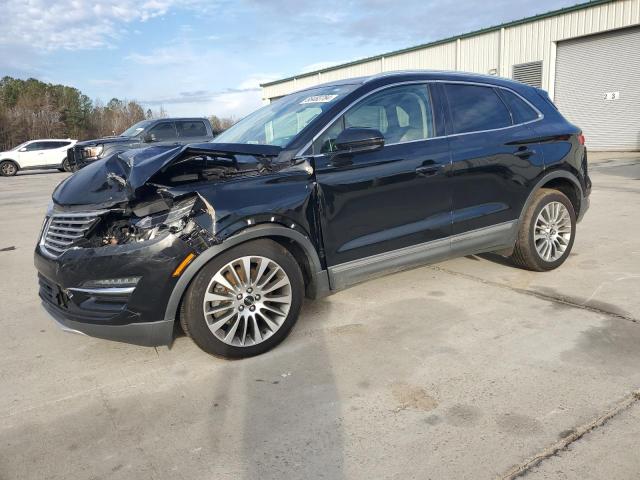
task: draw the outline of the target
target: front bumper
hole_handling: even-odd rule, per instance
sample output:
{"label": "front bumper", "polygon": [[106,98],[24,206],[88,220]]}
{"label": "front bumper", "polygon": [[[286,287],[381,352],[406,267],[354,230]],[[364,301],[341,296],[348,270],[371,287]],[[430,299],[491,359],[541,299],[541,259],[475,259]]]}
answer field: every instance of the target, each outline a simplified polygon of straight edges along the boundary
{"label": "front bumper", "polygon": [[[173,338],[173,318],[165,318],[167,303],[178,279],[171,276],[178,264],[191,252],[190,247],[175,235],[168,234],[152,241],[88,249],[69,249],[57,258],[50,258],[37,246],[34,257],[40,286],[39,295],[46,311],[65,329],[95,337],[148,346],[169,345]],[[86,288],[85,283],[89,281],[120,278],[141,277],[134,288],[125,289],[103,288]]]}

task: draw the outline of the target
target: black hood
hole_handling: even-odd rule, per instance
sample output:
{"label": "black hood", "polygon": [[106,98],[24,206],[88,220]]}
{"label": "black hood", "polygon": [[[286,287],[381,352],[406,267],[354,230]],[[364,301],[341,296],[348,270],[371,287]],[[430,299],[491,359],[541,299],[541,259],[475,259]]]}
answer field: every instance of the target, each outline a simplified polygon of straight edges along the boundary
{"label": "black hood", "polygon": [[112,144],[128,144],[137,142],[141,141],[136,137],[113,136],[115,137],[106,137],[79,142],[76,143],[76,146],[85,147],[91,146],[95,146],[101,144],[105,145]]}
{"label": "black hood", "polygon": [[66,206],[91,205],[94,209],[106,208],[135,199],[138,192],[154,175],[185,156],[202,154],[213,155],[219,154],[224,157],[218,160],[227,166],[238,168],[237,156],[241,155],[246,169],[247,155],[255,165],[270,163],[271,158],[278,156],[283,148],[266,145],[203,143],[184,146],[154,146],[111,155],[88,165],[63,181],[55,190],[52,197],[56,204]]}

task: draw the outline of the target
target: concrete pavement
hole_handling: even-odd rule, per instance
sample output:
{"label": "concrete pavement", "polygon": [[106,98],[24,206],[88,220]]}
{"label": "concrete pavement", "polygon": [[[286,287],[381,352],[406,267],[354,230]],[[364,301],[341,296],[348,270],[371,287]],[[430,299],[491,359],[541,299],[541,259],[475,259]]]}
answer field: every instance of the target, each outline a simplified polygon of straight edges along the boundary
{"label": "concrete pavement", "polygon": [[5,341],[0,357],[0,479],[165,479],[357,479],[361,478],[418,479],[508,478],[516,472],[530,478],[589,478],[630,479],[640,477],[639,400],[633,395],[640,387],[640,212],[640,155],[592,155],[592,207],[579,227],[572,255],[559,270],[543,274],[518,270],[492,255],[463,258],[374,280],[317,302],[308,302],[291,336],[275,350],[256,358],[232,362],[209,357],[182,336],[171,349],[138,347],[61,333],[39,306],[32,252],[51,190],[66,174],[42,173],[0,179],[0,269],[2,276],[0,323]]}

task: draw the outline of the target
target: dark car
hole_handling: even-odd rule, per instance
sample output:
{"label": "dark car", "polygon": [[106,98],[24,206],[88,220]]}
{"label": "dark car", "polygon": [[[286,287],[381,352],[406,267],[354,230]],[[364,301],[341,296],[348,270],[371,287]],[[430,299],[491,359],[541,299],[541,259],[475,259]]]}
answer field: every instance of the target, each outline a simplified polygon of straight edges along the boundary
{"label": "dark car", "polygon": [[216,138],[215,142],[176,147],[158,146],[125,152],[87,166],[57,186],[35,254],[43,306],[64,328],[98,337],[146,345],[171,344],[176,322],[207,353],[229,357],[242,357],[263,353],[283,340],[296,322],[304,295],[317,298],[385,273],[463,255],[496,252],[510,257],[516,265],[536,271],[552,270],[564,262],[572,249],[577,222],[586,212],[591,185],[587,172],[587,155],[580,129],[566,121],[542,90],[505,79],[460,73],[400,72],[327,84],[294,93],[256,111]]}
{"label": "dark car", "polygon": [[206,142],[212,140],[218,132],[214,132],[208,118],[163,118],[162,119],[144,120],[135,124],[119,135],[79,142],[67,152],[67,160],[63,164],[63,168],[68,171],[75,171],[94,161],[107,157],[115,153],[151,145],[184,145],[190,143]]}

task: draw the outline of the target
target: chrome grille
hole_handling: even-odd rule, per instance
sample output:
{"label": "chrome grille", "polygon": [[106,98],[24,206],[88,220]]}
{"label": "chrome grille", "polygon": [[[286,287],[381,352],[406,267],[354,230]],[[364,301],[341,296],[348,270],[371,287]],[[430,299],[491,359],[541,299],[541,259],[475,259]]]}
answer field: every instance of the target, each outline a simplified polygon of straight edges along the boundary
{"label": "chrome grille", "polygon": [[60,255],[65,251],[73,246],[78,240],[82,239],[92,226],[97,222],[102,211],[87,212],[56,214],[51,215],[46,221],[40,244],[44,251],[50,255],[56,257]]}

